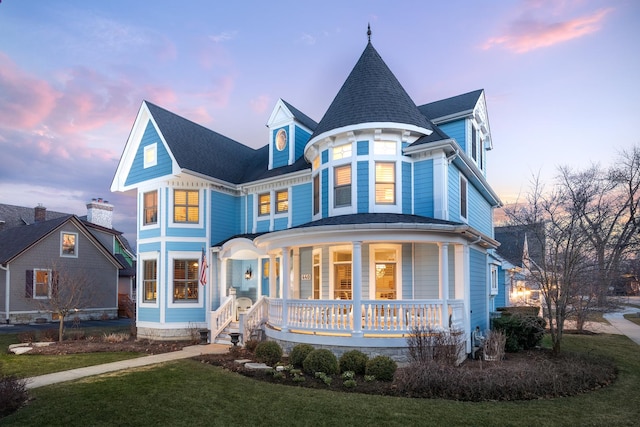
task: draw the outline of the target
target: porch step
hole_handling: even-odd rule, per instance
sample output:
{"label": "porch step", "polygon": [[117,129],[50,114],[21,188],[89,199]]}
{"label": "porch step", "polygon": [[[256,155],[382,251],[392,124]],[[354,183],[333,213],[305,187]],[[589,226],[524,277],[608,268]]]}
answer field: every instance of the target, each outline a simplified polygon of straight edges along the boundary
{"label": "porch step", "polygon": [[232,346],[230,334],[233,333],[239,333],[239,322],[232,322],[217,336],[213,343]]}

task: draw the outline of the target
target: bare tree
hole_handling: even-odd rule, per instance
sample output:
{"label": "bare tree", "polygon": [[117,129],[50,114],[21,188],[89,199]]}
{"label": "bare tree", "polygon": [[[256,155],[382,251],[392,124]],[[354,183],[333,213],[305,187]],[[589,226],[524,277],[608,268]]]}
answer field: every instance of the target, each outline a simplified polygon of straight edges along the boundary
{"label": "bare tree", "polygon": [[94,297],[94,293],[91,284],[90,276],[84,271],[54,265],[51,269],[51,286],[50,297],[40,303],[42,309],[49,311],[58,315],[60,323],[59,328],[59,341],[63,341],[64,327],[64,321],[69,314],[76,312],[90,305]]}
{"label": "bare tree", "polygon": [[506,210],[512,224],[527,227],[527,240],[542,249],[542,254],[537,260],[529,259],[525,261],[526,270],[525,275],[530,287],[539,290],[542,296],[543,314],[548,323],[554,354],[560,352],[565,322],[575,299],[582,292],[579,286],[585,269],[584,249],[586,240],[580,226],[580,218],[567,205],[567,196],[562,186],[554,186],[550,192],[545,192],[538,176],[533,178],[531,191],[527,196],[527,203],[515,210]]}
{"label": "bare tree", "polygon": [[640,194],[640,149],[636,147],[631,150],[622,152],[614,166],[607,171],[596,164],[583,171],[573,171],[567,166],[560,168],[559,184],[567,198],[566,209],[571,211],[579,220],[579,224],[589,243],[589,249],[586,255],[593,260],[594,266],[592,278],[597,278],[596,282],[590,284],[598,297],[598,304],[602,306],[606,305],[607,291],[620,276],[622,264],[637,246],[639,219],[637,215],[638,201]]}

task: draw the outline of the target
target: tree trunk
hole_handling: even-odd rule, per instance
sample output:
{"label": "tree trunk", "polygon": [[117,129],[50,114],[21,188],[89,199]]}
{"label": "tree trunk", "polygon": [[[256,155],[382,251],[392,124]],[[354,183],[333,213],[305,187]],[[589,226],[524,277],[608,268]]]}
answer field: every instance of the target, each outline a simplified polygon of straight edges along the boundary
{"label": "tree trunk", "polygon": [[59,318],[60,322],[59,327],[59,342],[62,342],[63,340],[64,326],[64,316],[61,314],[59,314]]}

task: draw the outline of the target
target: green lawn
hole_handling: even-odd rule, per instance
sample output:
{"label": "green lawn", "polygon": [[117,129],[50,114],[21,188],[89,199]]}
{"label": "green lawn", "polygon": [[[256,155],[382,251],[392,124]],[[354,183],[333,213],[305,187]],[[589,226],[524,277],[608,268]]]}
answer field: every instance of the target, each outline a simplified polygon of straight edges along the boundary
{"label": "green lawn", "polygon": [[[99,364],[134,358],[146,355],[142,353],[129,353],[125,352],[105,353],[95,353],[49,356],[41,355],[17,355],[7,352],[8,346],[19,342],[18,338],[16,334],[0,334],[0,372],[7,374],[16,375],[20,377],[28,377],[40,375]],[[87,336],[91,333],[102,333],[107,330],[94,331],[87,329]],[[107,332],[113,332],[111,329]]]}
{"label": "green lawn", "polygon": [[640,312],[636,313],[632,313],[626,314],[625,313],[624,318],[638,325],[640,325]]}
{"label": "green lawn", "polygon": [[187,360],[88,379],[69,384],[55,385],[32,390],[33,399],[28,406],[0,422],[4,425],[89,425],[93,426],[120,425],[166,425],[177,426],[222,425],[226,426],[317,425],[389,425],[408,426],[412,425],[553,426],[603,425],[610,426],[637,425],[640,414],[640,366],[639,347],[624,336],[612,335],[578,336],[568,334],[563,342],[565,350],[597,353],[614,357],[620,369],[619,379],[611,386],[579,396],[536,401],[471,403],[440,400],[408,399],[333,392],[275,385],[252,380],[209,365]]}

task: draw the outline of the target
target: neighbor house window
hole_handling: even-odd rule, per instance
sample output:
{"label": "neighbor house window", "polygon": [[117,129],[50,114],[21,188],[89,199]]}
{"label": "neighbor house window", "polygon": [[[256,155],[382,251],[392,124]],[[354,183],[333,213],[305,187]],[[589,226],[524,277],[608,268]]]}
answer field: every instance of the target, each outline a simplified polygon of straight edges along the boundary
{"label": "neighbor house window", "polygon": [[78,234],[74,233],[62,232],[61,235],[61,256],[68,257],[77,257],[77,240]]}
{"label": "neighbor house window", "polygon": [[280,191],[276,191],[276,213],[284,213],[288,212],[288,207],[289,203],[288,196],[288,190],[284,190]]}
{"label": "neighbor house window", "polygon": [[352,145],[350,144],[343,144],[345,145],[338,146],[333,148],[333,160],[337,160],[346,158],[351,157],[352,153]]}
{"label": "neighbor house window", "polygon": [[192,259],[182,260],[174,259],[173,276],[173,302],[192,302],[198,300],[198,259]]}
{"label": "neighbor house window", "polygon": [[469,218],[468,217],[468,184],[466,179],[460,176],[460,216],[465,219]]}
{"label": "neighbor house window", "polygon": [[179,223],[199,223],[199,190],[174,190],[174,222]]}
{"label": "neighbor house window", "polygon": [[144,289],[143,302],[156,302],[157,296],[157,260],[145,260],[143,264],[143,283]]}
{"label": "neighbor house window", "polygon": [[320,209],[320,181],[319,174],[316,174],[313,178],[313,214],[315,215],[319,213]]}
{"label": "neighbor house window", "polygon": [[51,271],[44,269],[34,269],[34,282],[33,297],[37,299],[43,299],[50,298],[51,294]]}
{"label": "neighbor house window", "polygon": [[269,215],[271,211],[271,200],[270,193],[265,193],[258,196],[259,206],[258,208],[259,216],[262,216]]}
{"label": "neighbor house window", "polygon": [[144,221],[143,222],[144,225],[148,225],[157,224],[157,220],[158,202],[157,204],[158,195],[157,191],[150,192],[144,193],[143,198]]}
{"label": "neighbor house window", "polygon": [[395,163],[391,162],[376,162],[375,167],[375,177],[376,181],[375,186],[375,198],[376,204],[395,204]]}
{"label": "neighbor house window", "polygon": [[334,207],[343,207],[351,205],[351,165],[349,164],[334,168]]}

